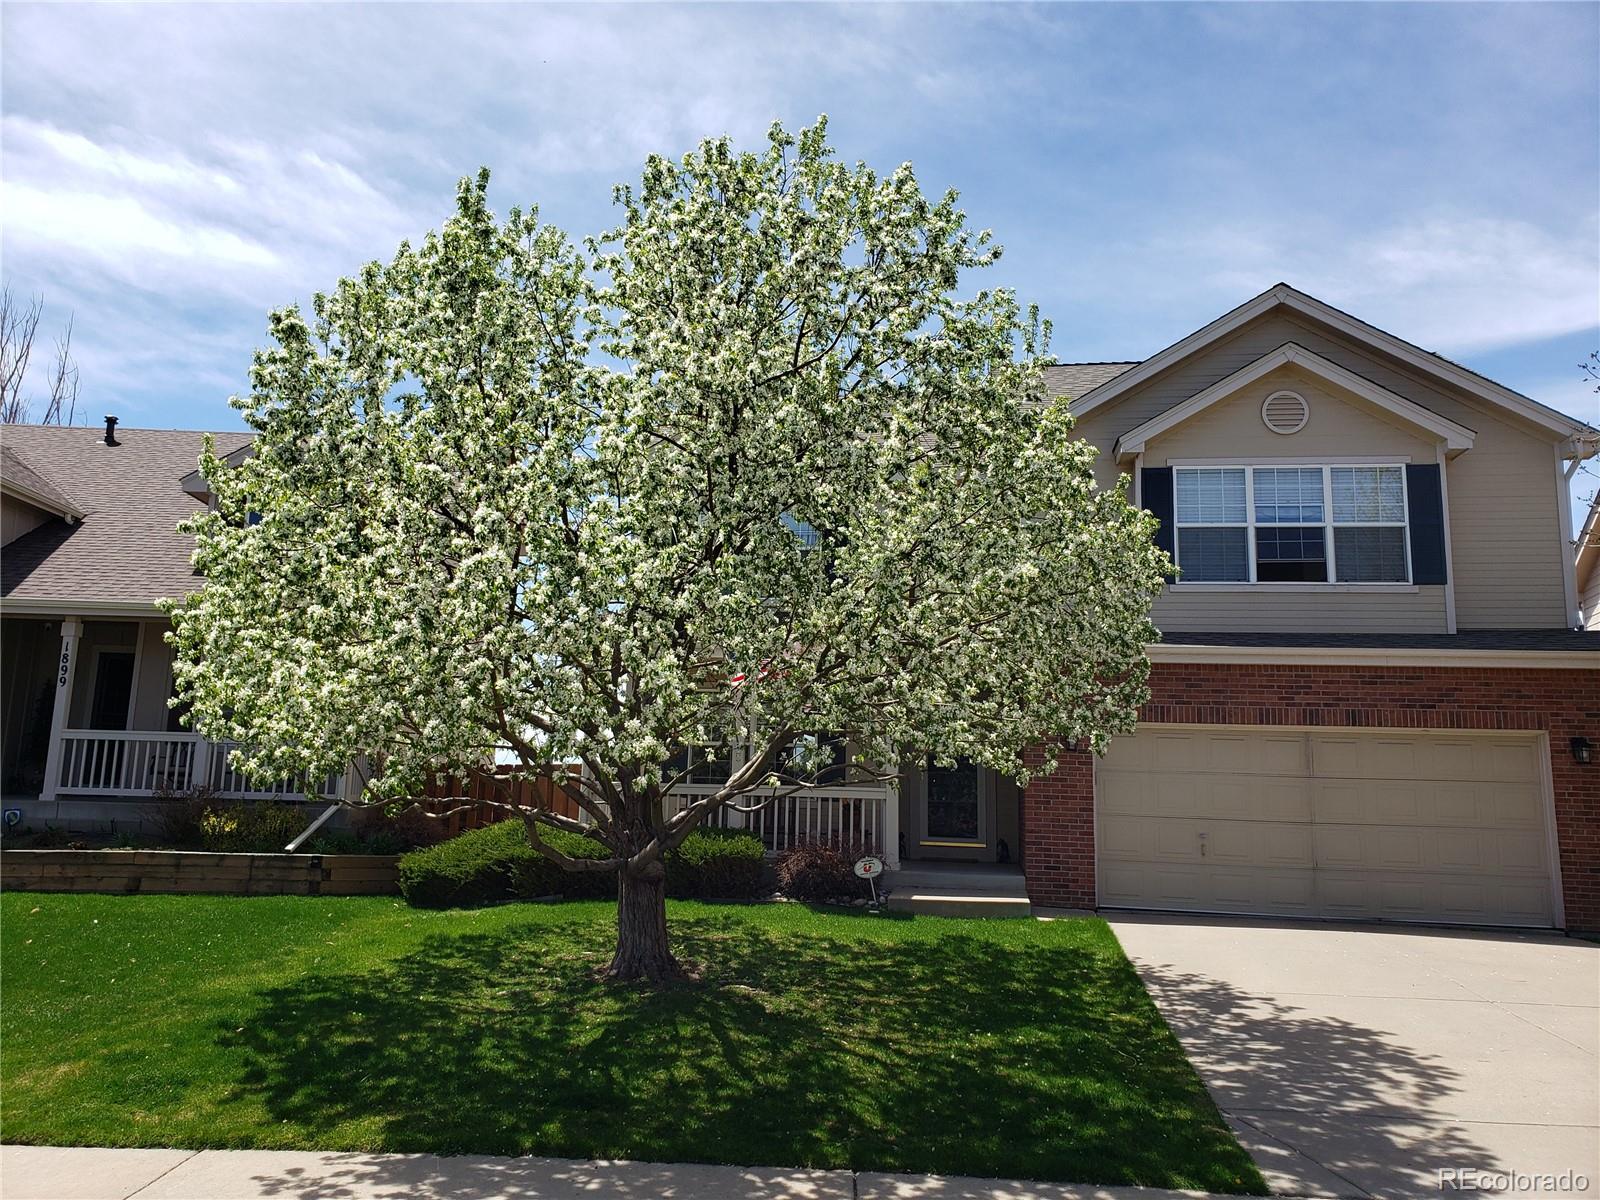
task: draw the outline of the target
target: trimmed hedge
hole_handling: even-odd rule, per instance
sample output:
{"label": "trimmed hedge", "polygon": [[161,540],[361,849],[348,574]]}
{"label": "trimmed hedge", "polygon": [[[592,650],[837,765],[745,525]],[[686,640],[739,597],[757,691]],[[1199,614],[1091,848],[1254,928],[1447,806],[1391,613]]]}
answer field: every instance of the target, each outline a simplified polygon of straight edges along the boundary
{"label": "trimmed hedge", "polygon": [[[511,819],[481,828],[399,858],[398,885],[407,902],[419,907],[464,907],[558,895],[573,898],[614,898],[617,884],[612,873],[569,872],[537,852],[530,844],[522,821]],[[680,847],[667,856],[667,894],[680,898],[752,898],[760,894],[765,865],[762,844],[752,835],[738,831],[704,829],[693,831]],[[555,829],[541,829],[541,836],[551,846],[572,858],[605,858],[609,853],[593,838]]]}
{"label": "trimmed hedge", "polygon": [[700,827],[691,833],[678,848],[667,855],[667,894],[676,898],[721,899],[750,899],[762,894],[766,863],[764,846],[758,838],[744,831]]}

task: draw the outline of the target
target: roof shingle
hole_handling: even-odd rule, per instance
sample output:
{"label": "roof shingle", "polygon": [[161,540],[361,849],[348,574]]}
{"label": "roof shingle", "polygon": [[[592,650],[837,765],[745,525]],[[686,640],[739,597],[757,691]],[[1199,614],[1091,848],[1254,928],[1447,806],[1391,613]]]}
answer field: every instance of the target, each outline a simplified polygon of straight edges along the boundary
{"label": "roof shingle", "polygon": [[[176,532],[177,524],[203,507],[200,501],[182,490],[181,479],[196,468],[204,434],[198,431],[118,429],[116,446],[107,446],[99,428],[15,425],[0,430],[8,452],[3,465],[8,478],[14,461],[68,493],[84,515],[80,522],[50,521],[7,545],[0,557],[0,596],[9,602],[55,601],[142,604],[185,594],[196,587],[199,580],[190,563],[194,539]],[[226,455],[251,441],[250,433],[215,433],[217,453]]]}
{"label": "roof shingle", "polygon": [[1070,400],[1077,399],[1135,366],[1138,362],[1091,362],[1054,364],[1044,369],[1046,387],[1051,397],[1064,397]]}

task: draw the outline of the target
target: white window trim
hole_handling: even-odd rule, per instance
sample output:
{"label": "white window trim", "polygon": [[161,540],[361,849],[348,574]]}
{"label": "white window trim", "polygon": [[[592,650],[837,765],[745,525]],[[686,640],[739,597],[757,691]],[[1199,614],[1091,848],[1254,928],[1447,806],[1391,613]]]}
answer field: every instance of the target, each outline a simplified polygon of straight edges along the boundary
{"label": "white window trim", "polygon": [[[1187,591],[1415,591],[1409,532],[1409,491],[1404,469],[1410,458],[1379,459],[1365,456],[1330,460],[1252,459],[1234,460],[1203,459],[1167,461],[1173,474],[1173,558],[1181,574],[1170,586]],[[1323,493],[1323,530],[1327,579],[1320,581],[1259,581],[1257,577],[1256,516],[1254,497],[1254,472],[1257,467],[1318,469],[1321,473]],[[1335,521],[1331,481],[1332,469],[1345,467],[1389,467],[1401,471],[1402,521]],[[1405,570],[1405,580],[1363,582],[1338,580],[1334,530],[1340,528],[1401,528]],[[1245,483],[1245,522],[1182,522],[1178,516],[1178,471],[1227,469],[1243,471]],[[1182,528],[1241,528],[1245,529],[1247,580],[1204,580],[1186,581],[1182,578],[1181,537]],[[1265,528],[1319,528],[1317,523],[1292,524],[1266,523]]]}

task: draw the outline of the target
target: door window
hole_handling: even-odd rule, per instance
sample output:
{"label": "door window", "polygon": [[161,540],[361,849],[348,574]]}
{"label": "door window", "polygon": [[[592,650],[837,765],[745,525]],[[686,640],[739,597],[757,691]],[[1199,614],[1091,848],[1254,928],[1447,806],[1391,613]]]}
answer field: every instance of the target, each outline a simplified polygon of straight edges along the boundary
{"label": "door window", "polygon": [[929,839],[973,842],[981,839],[981,802],[977,764],[962,758],[952,767],[942,767],[929,763],[927,773],[926,835]]}

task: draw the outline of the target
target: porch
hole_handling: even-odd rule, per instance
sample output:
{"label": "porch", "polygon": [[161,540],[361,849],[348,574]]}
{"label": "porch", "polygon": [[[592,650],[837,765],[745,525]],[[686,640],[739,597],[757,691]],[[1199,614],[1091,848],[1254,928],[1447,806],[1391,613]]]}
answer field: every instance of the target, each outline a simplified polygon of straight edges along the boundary
{"label": "porch", "polygon": [[173,694],[171,651],[163,638],[169,627],[165,619],[134,616],[97,618],[8,614],[0,619],[0,726],[4,743],[0,763],[0,789],[5,809],[19,811],[23,824],[71,828],[130,827],[139,823],[141,802],[164,792],[182,792],[204,787],[225,798],[302,800],[311,795],[338,794],[343,781],[337,777],[310,782],[295,778],[264,785],[246,779],[227,764],[233,745],[213,742],[182,728],[179,714],[167,705]]}
{"label": "porch", "polygon": [[[940,865],[985,864],[1005,874],[1019,873],[1022,843],[1020,790],[1014,781],[966,760],[949,767],[904,764],[889,781],[868,783],[822,782],[803,789],[759,789],[745,797],[740,806],[756,809],[746,814],[725,806],[710,819],[714,827],[747,829],[761,839],[769,854],[776,854],[794,845],[818,841],[874,848],[891,872],[919,863],[935,869]],[[668,797],[674,812],[717,790],[717,780],[679,784]]]}

